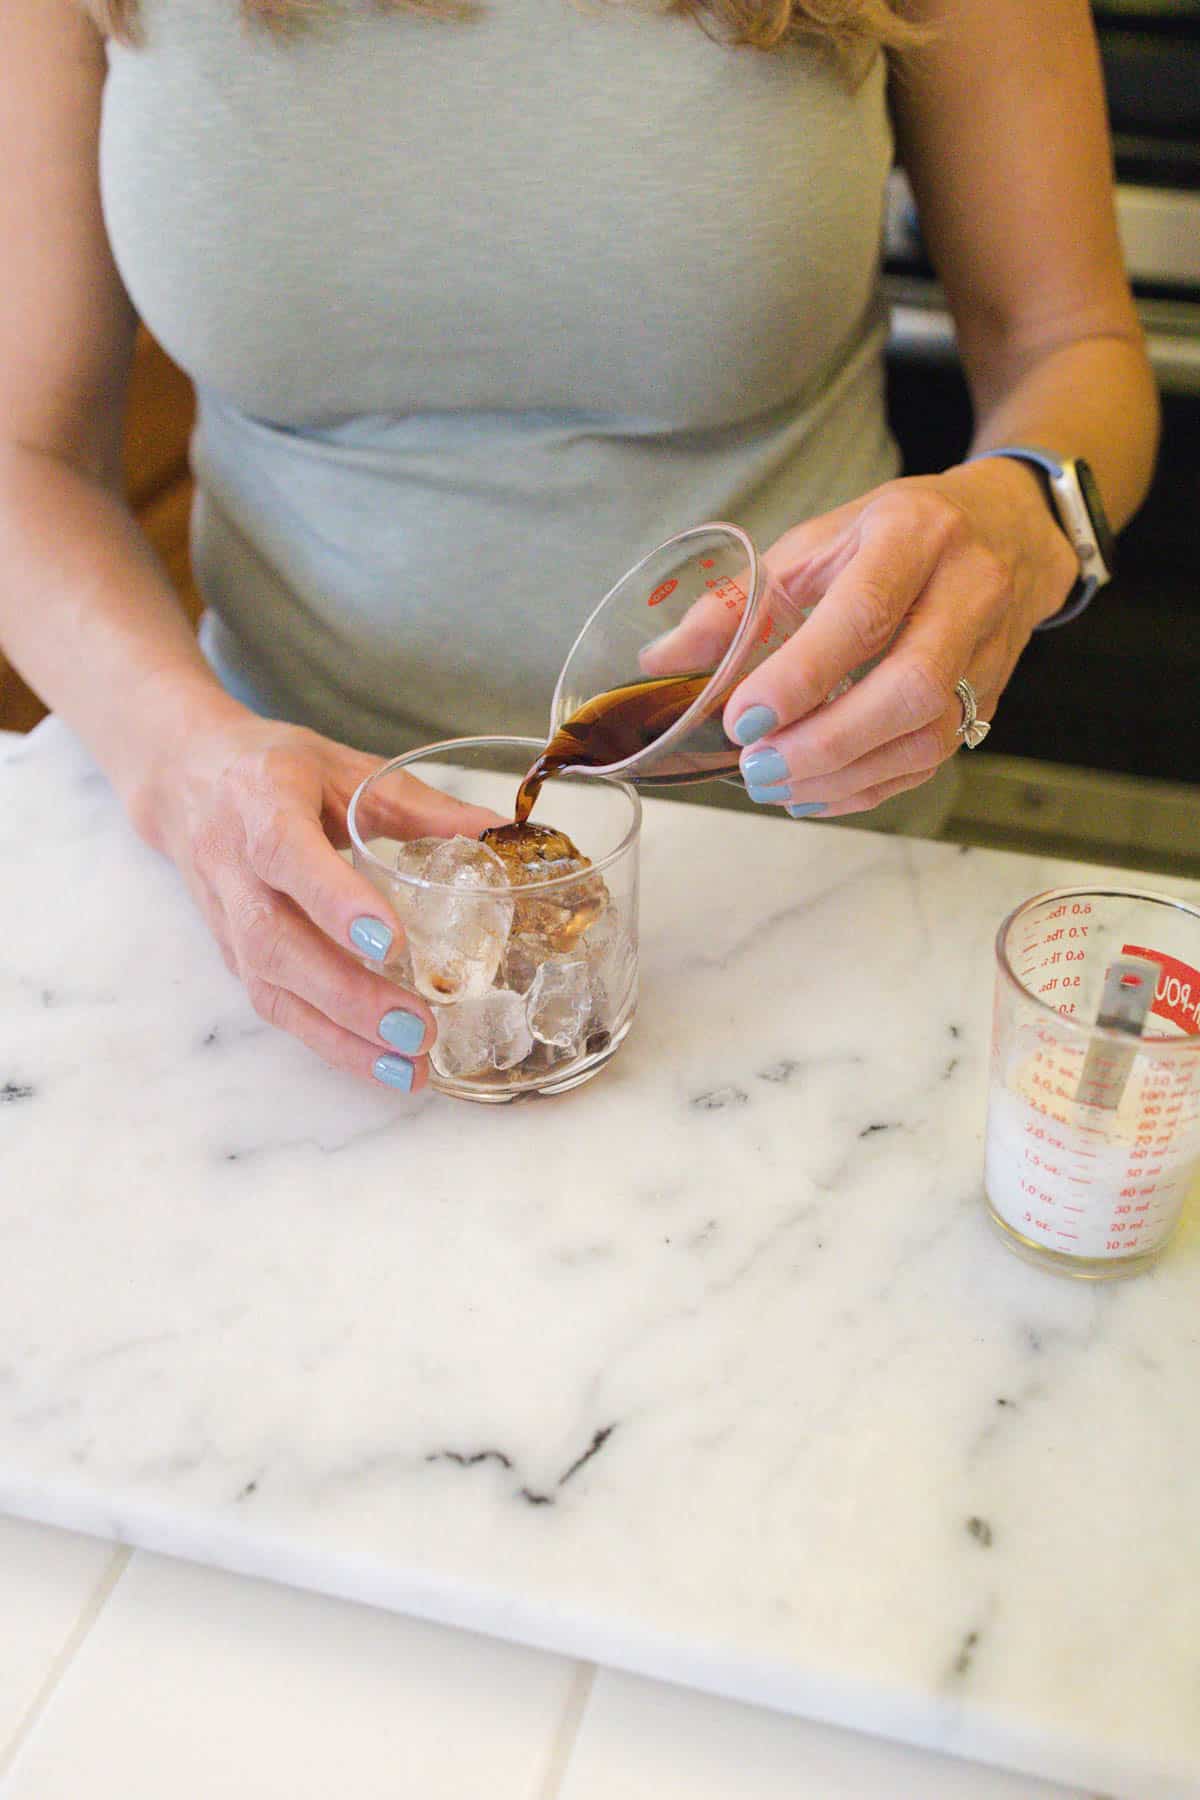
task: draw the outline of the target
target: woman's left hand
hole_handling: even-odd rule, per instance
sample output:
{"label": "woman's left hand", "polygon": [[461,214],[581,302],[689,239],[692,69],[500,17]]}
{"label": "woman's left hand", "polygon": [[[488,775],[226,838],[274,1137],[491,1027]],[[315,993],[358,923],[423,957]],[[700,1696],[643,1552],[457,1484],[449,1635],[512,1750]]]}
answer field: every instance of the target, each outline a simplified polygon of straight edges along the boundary
{"label": "woman's left hand", "polygon": [[[1074,550],[1054,521],[1035,471],[1012,458],[995,457],[953,467],[942,474],[899,479],[782,535],[764,558],[795,604],[817,608],[797,632],[738,686],[724,708],[723,727],[734,742],[748,746],[739,761],[751,797],[793,809],[796,816],[835,816],[861,812],[928,779],[961,745],[962,708],[954,684],[965,677],[977,694],[979,718],[989,721],[1034,626],[1060,609],[1078,569]],[[877,657],[882,659],[860,682],[826,705],[826,698],[851,672]]]}

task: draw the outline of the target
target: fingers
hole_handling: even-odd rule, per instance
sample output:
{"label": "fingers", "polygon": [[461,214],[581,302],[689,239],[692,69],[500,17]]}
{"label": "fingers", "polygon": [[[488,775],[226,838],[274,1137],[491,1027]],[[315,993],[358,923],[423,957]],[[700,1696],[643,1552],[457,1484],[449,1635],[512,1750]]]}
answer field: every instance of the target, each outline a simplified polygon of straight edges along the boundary
{"label": "fingers", "polygon": [[643,647],[637,656],[642,673],[652,677],[708,671],[720,662],[740,625],[745,605],[744,596],[740,601],[730,593],[705,593],[692,605],[675,627]]}
{"label": "fingers", "polygon": [[[675,626],[644,646],[638,653],[639,667],[650,677],[706,671],[720,663],[742,623],[750,586],[750,574],[747,568],[735,578],[713,579],[707,592],[691,605]],[[859,500],[794,528],[778,540],[761,560],[797,612],[811,608],[853,552],[844,535],[848,522],[863,506]],[[771,633],[768,618],[765,642]]]}
{"label": "fingers", "polygon": [[272,806],[251,814],[245,821],[246,845],[250,868],[266,888],[290,899],[328,938],[345,949],[352,949],[385,965],[403,946],[403,934],[395,917],[371,882],[334,850],[316,813],[287,795]]}
{"label": "fingers", "polygon": [[[248,884],[225,901],[242,978],[265,981],[293,992],[354,1035],[415,1053],[425,1050],[437,1032],[428,1004],[340,951],[289,903],[260,886]],[[381,1034],[379,1021],[399,1006],[413,1021],[400,1034],[395,1023]]]}
{"label": "fingers", "polygon": [[[288,785],[254,793],[242,807],[249,866],[266,886],[287,897],[333,941],[387,965],[403,946],[403,932],[371,881],[333,849],[316,794]],[[369,835],[387,832],[396,837],[475,835],[501,820],[497,813],[458,801],[401,772],[382,785],[384,805],[372,804]]]}
{"label": "fingers", "polygon": [[[727,703],[723,721],[728,735],[739,743],[738,720],[749,710],[756,718],[760,707],[782,725],[808,717],[856,671],[883,654],[933,578],[945,554],[955,509],[939,507],[935,519],[922,518],[929,509],[883,498],[857,521],[850,535],[853,551],[837,570],[805,625],[742,682]],[[964,664],[979,633],[952,607],[941,620],[942,648],[938,666],[952,659]],[[901,669],[901,680],[914,679],[913,710],[924,714],[907,719],[907,728],[927,723],[936,715],[936,702],[919,688],[920,674],[910,675],[912,657]]]}
{"label": "fingers", "polygon": [[359,1038],[335,1025],[326,1015],[290,991],[261,982],[250,989],[256,1012],[272,1025],[296,1037],[331,1066],[402,1093],[417,1094],[428,1085],[428,1062],[426,1057],[408,1058]]}
{"label": "fingers", "polygon": [[924,731],[906,736],[832,771],[803,779],[789,778],[766,787],[754,784],[750,796],[764,804],[810,806],[820,804],[823,814],[831,814],[836,806],[887,782],[903,779],[926,779],[960,746],[953,733],[958,717],[957,711],[953,721],[948,712],[945,719]]}
{"label": "fingers", "polygon": [[[746,778],[751,797],[763,804],[802,809],[804,816],[832,817],[863,810],[894,793],[928,780],[945,760],[962,748],[963,707],[953,692],[935,721],[917,731],[904,733],[856,758],[847,748],[854,735],[838,726],[836,716],[850,695],[822,710],[821,718],[793,729],[803,742],[805,774],[792,773],[797,760],[788,744],[794,732],[776,733],[770,744],[759,747],[769,756],[786,757],[778,771],[772,763],[766,772],[780,777],[768,784]],[[990,722],[1009,672],[1004,645],[995,638],[978,652],[967,673],[977,693],[979,717]],[[765,765],[751,753],[742,760],[760,772]]]}
{"label": "fingers", "polygon": [[[915,536],[910,523],[901,532],[893,507],[861,537],[856,553],[835,577],[817,610],[793,639],[749,677],[727,708],[727,727],[743,693],[771,709],[761,720],[771,727],[739,759],[751,796],[772,804],[824,803],[829,812],[862,809],[862,796],[893,782],[923,779],[959,747],[962,712],[954,685],[965,673],[976,688],[981,718],[990,720],[1019,653],[1008,628],[1011,576],[999,557],[956,525],[957,509],[940,500],[928,513],[929,531]],[[844,669],[847,656],[867,659],[871,653],[880,658],[863,678],[831,700],[814,699]]]}
{"label": "fingers", "polygon": [[865,812],[896,795],[923,785],[937,771],[929,770],[916,775],[898,778],[880,783],[861,792],[846,801],[826,806],[820,816],[825,819]]}
{"label": "fingers", "polygon": [[[301,1038],[332,1064],[407,1091],[416,1091],[427,1082],[426,1057],[437,1031],[428,1005],[399,984],[404,938],[399,923],[370,880],[334,848],[329,835],[345,824],[345,808],[356,784],[381,764],[297,727],[255,725],[213,769],[203,764],[191,784],[182,784],[171,849],[215,934],[227,964],[243,981],[260,1015]],[[403,773],[389,784],[393,836],[476,834],[500,815],[458,801]]]}
{"label": "fingers", "polygon": [[[407,1072],[409,1092],[424,1082],[426,1054],[437,1032],[429,1007],[416,995],[401,989],[342,953],[284,897],[232,870],[221,894],[233,962],[259,1015],[299,1037],[335,1066],[401,1086]],[[382,1073],[375,1067],[381,1056],[413,1064],[411,1072],[386,1065]]]}
{"label": "fingers", "polygon": [[[934,768],[957,748],[956,730],[962,715],[952,676],[921,655],[911,656],[907,647],[899,647],[863,682],[800,723],[777,732],[741,756],[741,767],[746,784],[758,788],[777,782],[790,782],[795,793],[814,782],[823,783],[833,795],[858,786]],[[990,695],[994,683],[983,675],[984,658],[980,655],[971,665],[977,693]],[[895,671],[888,667],[894,660],[904,665]]]}

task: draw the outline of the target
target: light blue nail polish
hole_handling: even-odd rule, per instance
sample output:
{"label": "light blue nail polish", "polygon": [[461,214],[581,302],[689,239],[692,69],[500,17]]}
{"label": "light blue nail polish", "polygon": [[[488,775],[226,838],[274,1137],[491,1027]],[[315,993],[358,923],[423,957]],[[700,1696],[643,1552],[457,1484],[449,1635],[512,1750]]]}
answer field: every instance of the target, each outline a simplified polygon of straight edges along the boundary
{"label": "light blue nail polish", "polygon": [[381,1037],[395,1049],[410,1054],[419,1050],[425,1035],[425,1022],[420,1016],[403,1009],[395,1009],[386,1013],[380,1021],[378,1030]]}
{"label": "light blue nail polish", "polygon": [[363,954],[375,960],[382,960],[386,955],[392,943],[394,935],[392,929],[381,920],[370,916],[361,916],[353,921],[349,933],[351,941]]}
{"label": "light blue nail polish", "polygon": [[376,1080],[389,1087],[406,1092],[411,1091],[414,1078],[413,1064],[401,1057],[385,1054],[378,1057],[373,1066],[373,1074]]}
{"label": "light blue nail polish", "polygon": [[774,786],[762,787],[753,787],[747,786],[747,791],[751,799],[758,803],[773,804],[778,804],[786,801],[790,793],[790,784],[785,783]]}
{"label": "light blue nail polish", "polygon": [[749,708],[741,714],[734,725],[732,734],[735,741],[744,746],[755,743],[761,738],[777,728],[778,722],[777,716],[773,709],[764,705],[757,705]]}
{"label": "light blue nail polish", "polygon": [[761,788],[773,783],[788,782],[789,771],[784,758],[777,749],[768,747],[751,753],[741,760],[741,771],[746,785]]}
{"label": "light blue nail polish", "polygon": [[827,809],[826,803],[816,802],[800,803],[787,806],[786,811],[791,818],[803,818],[815,816],[824,813]]}

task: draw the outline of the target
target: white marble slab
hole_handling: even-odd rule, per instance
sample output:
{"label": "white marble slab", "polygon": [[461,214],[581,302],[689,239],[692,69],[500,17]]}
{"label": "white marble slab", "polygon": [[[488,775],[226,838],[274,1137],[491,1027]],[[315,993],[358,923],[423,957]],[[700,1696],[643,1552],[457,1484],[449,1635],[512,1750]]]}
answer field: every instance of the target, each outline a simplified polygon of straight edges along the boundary
{"label": "white marble slab", "polygon": [[981,1214],[979,1172],[994,925],[1011,903],[1060,877],[1063,866],[658,803],[647,822],[642,1009],[633,1037],[601,1080],[557,1101],[498,1111],[361,1090],[256,1022],[168,868],[133,841],[102,782],[60,726],[47,727],[0,770],[0,1412],[0,1506],[22,1513],[1140,1800],[1200,1794],[1200,1537],[1196,1219],[1160,1270],[1127,1284],[1090,1290],[1025,1267],[995,1243]]}
{"label": "white marble slab", "polygon": [[572,1662],[490,1639],[140,1553],[134,1558],[0,1791],[11,1800],[209,1800],[327,1800],[338,1794],[361,1800],[466,1800],[543,1800],[558,1789],[559,1732],[573,1731],[587,1671]]}
{"label": "white marble slab", "polygon": [[558,1800],[732,1800],[872,1800],[1094,1800],[1086,1792],[979,1765],[645,1679],[605,1670],[596,1674]]}
{"label": "white marble slab", "polygon": [[[0,1795],[9,1800],[132,1800],[303,1799],[350,1791],[359,1800],[413,1794],[425,1800],[612,1800],[869,1800],[1090,1800],[1081,1793],[935,1754],[583,1664],[364,1607],[137,1551],[94,1618],[15,1761],[0,1750]],[[3,1521],[0,1551],[20,1540],[21,1561],[0,1559],[0,1593],[17,1573],[25,1593],[53,1599],[64,1549],[111,1559],[120,1554],[90,1539],[22,1522]],[[19,1688],[39,1666],[36,1628],[21,1642],[5,1608],[6,1674]]]}
{"label": "white marble slab", "polygon": [[106,1595],[114,1565],[125,1555],[104,1542],[10,1518],[0,1518],[0,1781],[23,1736],[36,1722],[42,1703]]}

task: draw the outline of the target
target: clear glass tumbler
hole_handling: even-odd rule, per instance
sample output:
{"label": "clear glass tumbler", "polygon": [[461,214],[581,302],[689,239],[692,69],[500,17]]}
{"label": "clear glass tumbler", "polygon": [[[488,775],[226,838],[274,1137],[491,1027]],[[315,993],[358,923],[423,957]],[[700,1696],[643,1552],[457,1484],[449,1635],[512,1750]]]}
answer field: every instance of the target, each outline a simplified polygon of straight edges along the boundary
{"label": "clear glass tumbler", "polygon": [[531,822],[564,832],[586,863],[569,860],[564,872],[526,878],[528,873],[469,839],[413,840],[408,823],[410,778],[495,814],[497,825],[511,821],[518,784],[544,746],[537,739],[484,737],[444,741],[393,759],[358,787],[347,810],[353,861],[379,891],[404,929],[406,943],[384,973],[431,1003],[439,1033],[431,1054],[431,1084],[456,1097],[494,1103],[566,1091],[595,1075],[610,1060],[630,1030],[637,1001],[640,799],[628,783],[592,774],[556,776],[546,783]]}
{"label": "clear glass tumbler", "polygon": [[[1082,886],[1035,895],[1005,918],[996,938],[997,970],[985,1158],[985,1188],[990,1216],[1009,1246],[1032,1261],[1071,1275],[1097,1279],[1137,1272],[1162,1254],[1200,1171],[1200,909],[1179,900],[1144,892]],[[1140,1037],[1096,1022],[1109,969],[1130,959],[1155,962],[1160,970]]]}

